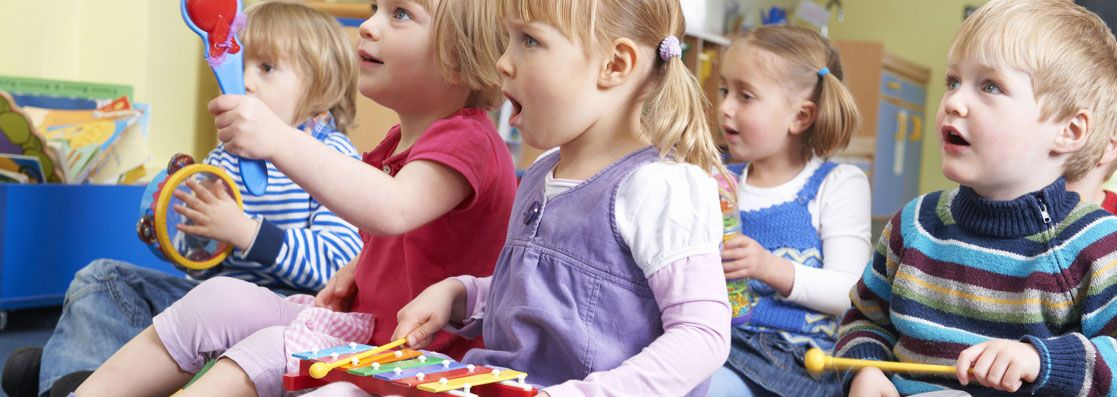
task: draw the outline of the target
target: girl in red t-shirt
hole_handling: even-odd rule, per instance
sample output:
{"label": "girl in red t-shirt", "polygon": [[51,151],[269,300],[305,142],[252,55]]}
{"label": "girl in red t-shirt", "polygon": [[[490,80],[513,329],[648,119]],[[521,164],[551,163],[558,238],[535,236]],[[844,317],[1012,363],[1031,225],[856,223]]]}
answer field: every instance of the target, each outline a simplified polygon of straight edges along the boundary
{"label": "girl in red t-shirt", "polygon": [[[373,1],[373,15],[361,25],[358,49],[360,93],[397,112],[401,121],[361,163],[344,156],[281,122],[261,101],[244,96],[224,95],[210,102],[209,108],[226,149],[244,157],[268,160],[319,201],[361,230],[365,246],[358,259],[338,271],[316,298],[305,295],[286,298],[242,281],[220,277],[203,283],[154,319],[154,324],[118,351],[79,388],[77,395],[167,395],[181,387],[209,358],[220,357],[218,363],[181,395],[280,395],[282,375],[290,364],[289,353],[341,345],[352,341],[383,345],[396,327],[396,312],[428,286],[455,274],[490,275],[502,245],[515,192],[515,176],[510,154],[482,109],[494,107],[502,98],[496,64],[506,40],[491,16],[497,15],[497,1],[401,1]],[[434,334],[435,349],[458,356],[472,345],[463,339]]]}

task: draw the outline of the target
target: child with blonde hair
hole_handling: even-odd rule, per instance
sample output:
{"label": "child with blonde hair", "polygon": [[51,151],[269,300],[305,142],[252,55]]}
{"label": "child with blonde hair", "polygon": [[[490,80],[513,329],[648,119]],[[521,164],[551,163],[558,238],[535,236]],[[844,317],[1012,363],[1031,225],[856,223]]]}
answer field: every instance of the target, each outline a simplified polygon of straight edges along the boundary
{"label": "child with blonde hair", "polygon": [[843,70],[837,49],[816,32],[799,26],[761,27],[733,41],[722,62],[720,119],[731,158],[748,163],[729,167],[740,174],[737,202],[742,233],[725,242],[722,255],[726,279],[748,278],[748,293],[752,300],[742,313],[734,313],[733,346],[728,361],[713,377],[710,396],[771,395],[840,395],[840,382],[833,374],[816,381],[805,371],[800,359],[808,348],[831,349],[839,317],[850,307],[848,293],[870,257],[870,194],[867,176],[857,167],[829,162],[825,158],[847,145],[860,119],[853,97],[842,82]]}
{"label": "child with blonde hair", "polygon": [[[515,177],[509,153],[483,109],[494,107],[501,97],[495,64],[505,39],[491,19],[498,11],[495,1],[382,1],[372,2],[372,16],[361,25],[358,49],[360,93],[397,112],[401,121],[362,162],[344,157],[282,125],[274,113],[252,98],[226,95],[213,100],[209,107],[226,148],[242,156],[269,160],[321,201],[360,228],[366,246],[358,259],[341,269],[315,298],[305,295],[283,299],[244,282],[220,278],[205,282],[154,320],[154,324],[109,359],[77,392],[78,396],[113,395],[166,395],[183,385],[209,358],[220,357],[216,364],[181,395],[281,395],[281,378],[294,362],[289,354],[357,342],[385,345],[397,324],[396,314],[405,303],[432,284],[454,274],[489,275],[499,254],[515,189]],[[431,331],[435,349],[457,356],[478,342]],[[124,377],[143,381],[124,384],[115,381]]]}
{"label": "child with blonde hair", "polygon": [[435,284],[401,310],[396,335],[418,346],[449,323],[458,326],[458,334],[484,337],[485,348],[469,351],[463,361],[513,368],[529,373],[528,381],[543,387],[543,395],[589,395],[704,396],[708,378],[725,359],[729,348],[729,310],[718,250],[722,232],[717,187],[708,172],[721,167],[705,115],[706,103],[696,81],[680,59],[684,22],[678,0],[505,0],[502,14],[511,42],[497,66],[504,77],[504,92],[514,105],[510,123],[522,131],[526,143],[541,149],[558,148],[543,155],[522,177],[508,228],[508,238],[492,277],[459,276]]}
{"label": "child with blonde hair", "polygon": [[991,0],[965,20],[948,52],[944,94],[935,120],[942,140],[942,167],[944,175],[961,186],[954,190],[930,193],[908,203],[884,228],[873,259],[850,295],[854,306],[844,317],[834,352],[840,357],[955,366],[955,378],[886,373],[875,367],[843,374],[852,396],[894,396],[956,389],[977,396],[1019,393],[1062,396],[1113,395],[1117,363],[1117,280],[1113,259],[1117,252],[1117,218],[1066,189],[1066,180],[1077,180],[1096,167],[1117,126],[1117,41],[1099,17],[1068,0]]}
{"label": "child with blonde hair", "polygon": [[[238,278],[284,294],[317,292],[342,267],[355,258],[363,245],[356,228],[341,218],[269,163],[270,184],[266,192],[258,196],[248,195],[238,174],[239,159],[219,144],[204,161],[228,172],[245,199],[243,211],[222,188],[213,191],[193,185],[194,195],[176,194],[189,205],[175,209],[194,224],[180,226],[181,231],[231,243],[235,251],[219,265],[203,271],[187,271],[187,276],[169,274],[116,260],[100,259],[89,264],[76,273],[67,291],[62,314],[50,339],[42,349],[28,348],[12,355],[5,365],[4,390],[13,397],[35,396],[48,393],[66,395],[125,343],[152,324],[152,318],[205,280],[220,276]],[[356,150],[345,134],[354,122],[357,72],[354,51],[336,20],[301,4],[268,1],[246,9],[249,24],[241,36],[245,48],[245,91],[280,116],[285,128],[293,128],[343,157],[358,158]]]}

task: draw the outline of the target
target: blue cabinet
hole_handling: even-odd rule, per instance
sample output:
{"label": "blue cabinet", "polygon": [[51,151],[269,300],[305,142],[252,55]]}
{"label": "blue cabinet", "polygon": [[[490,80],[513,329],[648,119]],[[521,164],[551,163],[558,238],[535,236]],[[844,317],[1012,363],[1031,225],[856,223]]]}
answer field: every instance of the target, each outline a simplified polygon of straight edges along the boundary
{"label": "blue cabinet", "polygon": [[[861,126],[854,136],[849,147],[834,157],[836,161],[857,164],[867,171],[872,189],[872,217],[878,221],[889,218],[901,209],[903,205],[920,194],[919,181],[925,132],[929,122],[925,113],[926,89],[930,71],[885,53],[882,43],[838,41],[838,46],[842,57],[846,83],[855,98],[862,116]],[[933,145],[938,140],[930,139]]]}
{"label": "blue cabinet", "polygon": [[182,274],[166,262],[160,260],[137,238],[135,230],[140,199],[145,186],[35,185],[0,184],[0,311],[61,304],[65,292],[75,273],[94,259],[103,258],[116,259],[176,274]]}

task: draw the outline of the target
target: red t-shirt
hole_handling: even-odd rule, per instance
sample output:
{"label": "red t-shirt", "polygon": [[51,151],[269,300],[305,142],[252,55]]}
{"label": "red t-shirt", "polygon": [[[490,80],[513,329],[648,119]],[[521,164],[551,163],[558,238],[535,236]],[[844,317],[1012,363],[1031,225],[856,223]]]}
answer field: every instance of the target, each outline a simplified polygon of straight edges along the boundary
{"label": "red t-shirt", "polygon": [[1112,191],[1107,190],[1103,190],[1105,196],[1101,206],[1104,209],[1113,214],[1117,214],[1117,194]]}
{"label": "red t-shirt", "polygon": [[[446,118],[434,122],[410,149],[392,156],[400,140],[400,126],[393,127],[378,147],[363,156],[363,161],[394,176],[408,163],[417,160],[431,161],[453,169],[467,180],[473,192],[459,206],[431,222],[398,236],[373,236],[362,230],[361,235],[365,245],[360,255],[356,275],[357,293],[351,310],[374,314],[375,327],[371,344],[380,345],[388,342],[397,325],[397,312],[427,287],[448,277],[460,275],[490,276],[505,241],[508,220],[515,194],[516,182],[511,155],[486,114],[479,109],[464,109]],[[482,346],[480,339],[472,341],[441,331],[432,345],[426,348],[460,358],[469,348]]]}

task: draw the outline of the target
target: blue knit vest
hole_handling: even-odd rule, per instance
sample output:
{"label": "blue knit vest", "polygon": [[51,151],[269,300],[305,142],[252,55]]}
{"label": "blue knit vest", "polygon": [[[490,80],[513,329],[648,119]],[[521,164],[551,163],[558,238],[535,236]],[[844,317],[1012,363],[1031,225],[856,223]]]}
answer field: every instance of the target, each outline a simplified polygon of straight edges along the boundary
{"label": "blue knit vest", "polygon": [[[791,262],[815,268],[822,268],[823,248],[819,233],[812,224],[808,205],[817,195],[820,185],[837,164],[825,161],[814,172],[792,201],[752,211],[740,211],[742,233],[756,241],[768,251]],[[751,313],[751,319],[737,327],[759,333],[777,333],[794,344],[807,344],[829,350],[833,345],[838,319],[833,316],[815,311],[781,299],[776,291],[765,283],[754,279],[749,282],[750,290],[757,302]],[[740,174],[746,173],[745,164],[730,166],[731,171]]]}

